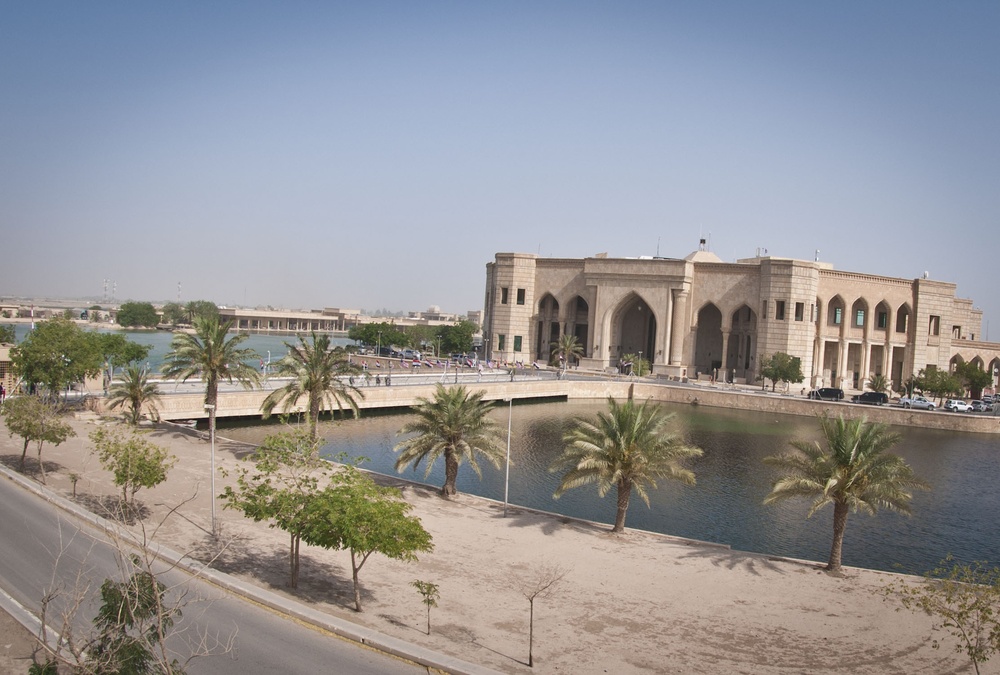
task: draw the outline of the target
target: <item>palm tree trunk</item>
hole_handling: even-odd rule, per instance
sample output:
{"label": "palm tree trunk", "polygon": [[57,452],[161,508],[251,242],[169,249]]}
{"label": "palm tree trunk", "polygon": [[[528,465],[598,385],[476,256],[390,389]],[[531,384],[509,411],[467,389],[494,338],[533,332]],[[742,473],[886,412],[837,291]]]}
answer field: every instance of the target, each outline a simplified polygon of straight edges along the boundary
{"label": "palm tree trunk", "polygon": [[448,498],[457,494],[456,484],[459,465],[451,449],[445,452],[446,479],[441,491],[442,496]]}
{"label": "palm tree trunk", "polygon": [[[309,404],[310,406],[310,427],[311,439],[315,441],[318,436],[318,419],[320,412],[320,398],[311,395]],[[315,451],[318,455],[318,446]]]}
{"label": "palm tree trunk", "polygon": [[617,508],[615,524],[612,530],[613,533],[619,533],[624,531],[625,527],[626,514],[629,506],[631,490],[631,481],[623,479],[619,481],[617,491]]}
{"label": "palm tree trunk", "polygon": [[845,532],[848,514],[848,507],[846,503],[838,502],[834,502],[834,527],[833,540],[829,560],[826,569],[830,571],[839,571],[841,567],[842,545]]}

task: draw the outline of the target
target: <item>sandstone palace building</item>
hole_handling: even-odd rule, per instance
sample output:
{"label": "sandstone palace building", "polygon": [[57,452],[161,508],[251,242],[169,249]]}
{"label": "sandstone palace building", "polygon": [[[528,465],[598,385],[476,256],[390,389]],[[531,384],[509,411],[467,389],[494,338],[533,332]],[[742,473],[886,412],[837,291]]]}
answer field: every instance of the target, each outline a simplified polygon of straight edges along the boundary
{"label": "sandstone palace building", "polygon": [[1000,344],[981,341],[982,312],[968,299],[957,298],[955,284],[926,278],[904,279],[835,270],[829,263],[762,256],[725,263],[702,245],[685,258],[609,258],[603,255],[581,259],[542,258],[531,254],[498,253],[488,265],[483,329],[485,357],[499,360],[548,363],[552,344],[563,334],[575,335],[585,351],[580,367],[601,370],[614,369],[626,353],[648,360],[655,375],[677,378],[716,377],[745,382],[756,381],[760,358],[780,351],[800,358],[806,385],[863,389],[870,376],[884,374],[898,391],[902,381],[924,369],[950,369],[960,361],[974,361],[995,375],[1000,371]]}

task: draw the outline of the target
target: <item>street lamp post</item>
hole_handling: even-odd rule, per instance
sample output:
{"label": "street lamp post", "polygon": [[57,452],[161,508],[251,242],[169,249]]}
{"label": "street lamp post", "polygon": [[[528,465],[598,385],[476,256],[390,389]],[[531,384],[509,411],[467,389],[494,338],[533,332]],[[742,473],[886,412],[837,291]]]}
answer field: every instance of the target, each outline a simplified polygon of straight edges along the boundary
{"label": "street lamp post", "polygon": [[504,497],[504,509],[503,516],[507,516],[509,489],[509,478],[510,458],[511,436],[512,406],[512,397],[505,400],[509,403],[508,426],[506,456],[505,484]]}
{"label": "street lamp post", "polygon": [[381,357],[381,331],[377,331],[377,347],[376,358]]}
{"label": "street lamp post", "polygon": [[638,353],[638,359],[639,363],[638,364],[639,376],[642,376],[643,372],[642,356],[642,352],[641,349]]}
{"label": "street lamp post", "polygon": [[[216,506],[216,497],[215,476],[216,472],[215,459],[215,439],[214,432],[211,436],[211,503],[212,535],[214,539],[217,535]],[[215,409],[215,405],[211,404],[205,404],[204,408],[211,415]]]}

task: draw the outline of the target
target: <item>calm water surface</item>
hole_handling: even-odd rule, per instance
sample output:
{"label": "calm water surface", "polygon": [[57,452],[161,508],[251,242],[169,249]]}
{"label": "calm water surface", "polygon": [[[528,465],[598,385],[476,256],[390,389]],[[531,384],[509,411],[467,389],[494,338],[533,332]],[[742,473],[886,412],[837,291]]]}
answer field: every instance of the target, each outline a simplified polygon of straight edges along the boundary
{"label": "calm water surface", "polygon": [[[686,439],[706,451],[703,457],[687,464],[697,475],[696,487],[666,481],[650,493],[651,508],[633,496],[627,519],[627,527],[731,545],[734,549],[823,561],[827,560],[832,532],[831,506],[807,520],[809,501],[791,501],[765,508],[762,503],[776,476],[773,468],[763,465],[763,457],[787,449],[790,439],[818,439],[818,423],[810,418],[667,404]],[[993,436],[904,428],[899,428],[904,440],[896,449],[934,489],[914,494],[911,518],[883,511],[874,518],[861,513],[849,515],[843,555],[845,565],[923,573],[951,552],[957,559],[1000,561],[1000,536],[996,515],[1000,510],[998,443]],[[547,470],[562,448],[562,431],[575,415],[591,416],[606,407],[598,402],[513,405],[512,412],[510,503],[611,524],[615,514],[614,492],[600,499],[594,486],[573,489],[557,500],[551,498],[560,477]],[[353,457],[368,457],[366,468],[395,476],[393,447],[407,415],[382,415],[323,425],[325,455],[344,452]],[[504,470],[485,465],[482,481],[464,464],[459,472],[459,491],[503,500]],[[443,463],[439,461],[425,478],[425,467],[404,470],[401,477],[438,486],[443,483]],[[257,443],[277,426],[254,426],[223,430],[224,435]],[[497,421],[506,429],[508,408],[495,411]]]}

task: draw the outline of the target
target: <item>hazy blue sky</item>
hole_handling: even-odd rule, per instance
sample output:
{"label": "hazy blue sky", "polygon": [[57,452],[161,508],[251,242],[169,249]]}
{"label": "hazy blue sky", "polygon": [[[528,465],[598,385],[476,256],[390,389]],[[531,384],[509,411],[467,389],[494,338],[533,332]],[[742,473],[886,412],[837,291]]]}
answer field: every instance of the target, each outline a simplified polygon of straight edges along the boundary
{"label": "hazy blue sky", "polygon": [[739,2],[5,2],[0,9],[0,295],[102,295],[104,278],[117,281],[117,299],[172,300],[210,299],[220,303],[316,308],[326,306],[463,311],[482,307],[485,265],[498,250],[559,257],[660,255],[683,258],[706,236],[713,251],[728,262],[766,248],[773,255],[825,260],[844,270],[952,281],[994,321],[992,338],[1000,338],[1000,232],[1000,1],[986,2]]}

